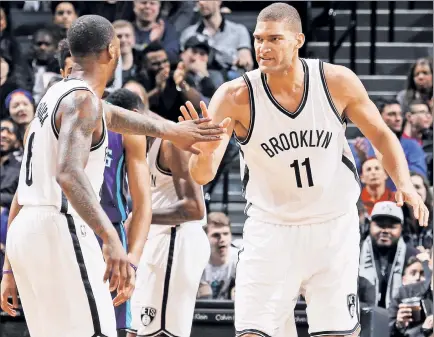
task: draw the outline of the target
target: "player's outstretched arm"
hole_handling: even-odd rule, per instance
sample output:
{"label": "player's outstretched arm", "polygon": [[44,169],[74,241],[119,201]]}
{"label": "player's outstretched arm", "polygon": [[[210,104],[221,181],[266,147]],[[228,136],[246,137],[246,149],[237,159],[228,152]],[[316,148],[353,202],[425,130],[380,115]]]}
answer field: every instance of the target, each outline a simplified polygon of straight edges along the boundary
{"label": "player's outstretched arm", "polygon": [[[198,184],[204,185],[211,181],[215,176],[233,132],[236,121],[237,121],[236,114],[238,107],[235,101],[237,95],[240,90],[239,85],[229,82],[219,87],[212,98],[207,109],[205,102],[201,102],[202,116],[212,118],[212,122],[217,123],[225,127],[226,131],[221,137],[221,140],[213,143],[203,143],[195,145],[201,152],[192,156],[189,165],[191,175]],[[192,104],[187,102],[186,107],[181,107],[181,111],[183,115],[183,119],[193,118],[197,118],[197,113]]]}
{"label": "player's outstretched arm", "polygon": [[173,183],[178,197],[178,201],[166,207],[152,210],[152,224],[170,225],[179,224],[189,221],[204,219],[205,209],[204,199],[201,186],[194,182],[190,175],[188,166],[190,154],[184,151],[177,149],[171,143],[162,145],[167,145],[168,152],[162,154],[169,163],[169,168],[172,174]]}
{"label": "player's outstretched arm", "polygon": [[408,166],[402,147],[397,137],[384,122],[375,104],[371,101],[365,88],[357,76],[350,70],[344,67],[333,66],[338,74],[334,78],[332,85],[336,85],[344,98],[345,104],[344,110],[349,119],[359,127],[362,132],[372,143],[377,150],[381,153],[383,165],[397,187],[396,197],[398,206],[401,206],[405,202],[409,203],[413,208],[415,216],[419,221],[420,225],[425,226],[428,224],[428,210],[414,188],[411,182]]}
{"label": "player's outstretched arm", "polygon": [[103,251],[107,267],[104,277],[104,281],[110,278],[110,290],[118,289],[118,292],[123,292],[125,286],[129,287],[132,275],[126,253],[121,244],[116,231],[100,204],[93,190],[90,182],[84,170],[88,160],[94,131],[101,122],[102,108],[100,99],[87,91],[79,90],[65,97],[59,106],[58,111],[62,113],[58,141],[58,157],[56,179],[69,201],[80,216],[104,242]]}
{"label": "player's outstretched arm", "polygon": [[178,148],[186,150],[194,153],[198,151],[192,147],[196,142],[212,142],[220,139],[220,135],[225,131],[221,126],[210,123],[208,119],[203,118],[192,121],[188,121],[181,123],[176,123],[162,119],[157,119],[149,114],[138,114],[119,107],[107,103],[103,103],[107,119],[107,125],[109,129],[115,132],[123,134],[130,134],[145,135],[164,139],[172,141]]}
{"label": "player's outstretched arm", "polygon": [[129,189],[132,200],[132,214],[128,232],[128,253],[130,261],[136,265],[138,265],[148,234],[152,216],[152,204],[150,184],[150,172],[146,157],[147,145],[146,136],[130,135],[124,135],[124,142],[126,157],[126,162],[127,174],[129,185]]}

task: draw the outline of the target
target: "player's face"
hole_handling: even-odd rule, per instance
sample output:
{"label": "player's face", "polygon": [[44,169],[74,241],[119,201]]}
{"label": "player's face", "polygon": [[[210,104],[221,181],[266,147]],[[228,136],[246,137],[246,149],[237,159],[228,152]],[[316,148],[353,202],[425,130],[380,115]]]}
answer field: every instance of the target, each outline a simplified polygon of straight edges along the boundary
{"label": "player's face", "polygon": [[64,78],[68,77],[70,74],[72,70],[73,62],[72,57],[69,57],[65,59],[65,65],[64,69],[60,69],[61,75]]}
{"label": "player's face", "polygon": [[14,125],[9,121],[6,120],[1,122],[0,129],[1,130],[0,137],[0,155],[2,156],[5,154],[9,153],[15,149],[16,147],[17,141],[17,137],[14,129]]}
{"label": "player's face", "polygon": [[254,44],[256,59],[260,70],[264,73],[281,73],[284,71],[288,71],[294,59],[298,54],[298,49],[304,44],[304,34],[293,32],[288,24],[284,22],[272,21],[258,21],[254,33]]}
{"label": "player's face", "polygon": [[110,58],[109,65],[109,74],[108,85],[106,86],[110,86],[109,83],[113,83],[114,78],[117,66],[119,61],[120,55],[120,42],[118,38],[115,33],[115,35],[110,46],[109,47]]}
{"label": "player's face", "polygon": [[363,164],[362,168],[362,172],[361,179],[364,184],[368,186],[377,187],[381,185],[385,186],[385,182],[387,178],[387,176],[381,164],[377,158],[373,158],[368,160]]}
{"label": "player's face", "polygon": [[12,98],[10,102],[9,111],[12,118],[17,124],[21,125],[25,125],[29,124],[32,120],[34,116],[34,107],[32,103],[25,95],[20,93],[17,93],[12,96]]}
{"label": "player's face", "polygon": [[403,120],[402,115],[402,110],[400,105],[398,104],[391,104],[385,106],[381,114],[384,121],[392,131],[396,132],[400,132],[402,129]]}
{"label": "player's face", "polygon": [[402,227],[400,223],[397,223],[395,219],[388,217],[381,217],[371,222],[370,229],[370,235],[373,240],[378,247],[391,247],[395,245],[398,241],[401,235]]}
{"label": "player's face", "polygon": [[427,193],[423,179],[419,176],[417,175],[413,175],[415,176],[411,176],[411,180],[414,187],[415,188],[417,193],[419,194],[423,201],[424,202],[426,201]]}
{"label": "player's face", "polygon": [[222,226],[208,225],[208,237],[210,242],[211,248],[211,255],[222,255],[226,254],[230,246],[231,240],[231,232],[229,226]]}
{"label": "player's face", "polygon": [[425,280],[424,274],[424,270],[422,264],[419,262],[415,262],[407,267],[405,270],[403,277],[403,285],[413,284]]}

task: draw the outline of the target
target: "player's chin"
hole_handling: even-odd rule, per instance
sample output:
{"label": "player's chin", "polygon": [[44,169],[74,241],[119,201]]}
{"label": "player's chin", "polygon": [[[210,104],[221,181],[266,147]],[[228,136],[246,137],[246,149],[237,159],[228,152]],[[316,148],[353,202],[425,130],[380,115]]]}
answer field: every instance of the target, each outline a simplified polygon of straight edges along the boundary
{"label": "player's chin", "polygon": [[280,70],[272,64],[267,62],[268,63],[262,62],[261,61],[258,65],[259,68],[262,73],[267,74],[271,74],[278,73]]}

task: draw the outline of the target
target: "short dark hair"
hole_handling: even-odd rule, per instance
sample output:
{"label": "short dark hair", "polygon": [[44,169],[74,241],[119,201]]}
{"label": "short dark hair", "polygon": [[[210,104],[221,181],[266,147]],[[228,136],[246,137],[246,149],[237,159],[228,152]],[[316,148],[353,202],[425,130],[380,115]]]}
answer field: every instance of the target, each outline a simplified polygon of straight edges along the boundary
{"label": "short dark hair", "polygon": [[145,111],[145,106],[140,97],[135,93],[125,88],[121,88],[116,90],[106,97],[107,102],[125,109],[132,110],[136,109],[139,111]]}
{"label": "short dark hair", "polygon": [[425,105],[428,109],[428,111],[431,111],[431,108],[430,108],[428,103],[424,100],[419,98],[420,99],[415,99],[409,102],[409,104],[408,104],[410,112],[411,112],[411,106],[416,105]]}
{"label": "short dark hair", "polygon": [[264,21],[279,21],[288,23],[291,27],[298,32],[302,33],[302,28],[301,19],[299,14],[297,10],[292,6],[288,4],[280,2],[276,2],[264,8],[259,14],[257,18],[257,22]]}
{"label": "short dark hair", "polygon": [[13,131],[18,138],[19,125],[9,116],[7,117],[5,117],[0,120],[0,123],[4,122],[8,122],[12,124],[13,128]]}
{"label": "short dark hair", "polygon": [[375,101],[375,104],[380,113],[383,113],[385,107],[389,105],[397,104],[400,105],[399,101],[398,101],[394,98],[380,98]]}
{"label": "short dark hair", "polygon": [[74,8],[75,12],[77,15],[77,17],[80,13],[80,8],[81,10],[79,3],[78,3],[75,1],[53,1],[50,3],[51,11],[53,14],[54,15],[56,11],[58,5],[62,3],[70,3]]}
{"label": "short dark hair", "polygon": [[72,56],[77,57],[84,57],[97,55],[108,47],[115,35],[114,29],[111,23],[103,17],[98,15],[83,15],[73,22],[67,33],[67,38],[70,50]]}
{"label": "short dark hair", "polygon": [[66,59],[71,57],[71,53],[69,47],[69,45],[67,39],[64,39],[60,41],[58,47],[58,53],[57,57],[60,68],[63,69],[65,68],[65,63]]}
{"label": "short dark hair", "polygon": [[52,28],[48,26],[43,26],[35,31],[32,36],[32,41],[34,41],[35,40],[37,36],[41,34],[50,36],[53,40],[53,44],[57,44],[58,41],[56,32],[49,28]]}
{"label": "short dark hair", "polygon": [[146,57],[148,53],[164,50],[162,51],[165,51],[165,49],[163,45],[159,42],[158,41],[154,41],[147,45],[147,47],[143,50],[142,55],[144,57]]}

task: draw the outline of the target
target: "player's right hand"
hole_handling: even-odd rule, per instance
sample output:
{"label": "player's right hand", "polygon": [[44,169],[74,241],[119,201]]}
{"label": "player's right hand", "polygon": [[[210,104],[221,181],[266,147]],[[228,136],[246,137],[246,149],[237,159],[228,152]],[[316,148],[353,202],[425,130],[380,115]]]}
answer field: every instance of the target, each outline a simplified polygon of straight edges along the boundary
{"label": "player's right hand", "polygon": [[123,294],[130,291],[132,279],[133,276],[127,255],[116,233],[113,237],[109,237],[103,245],[103,254],[106,264],[106,270],[104,276],[104,282],[110,279],[110,285],[109,287],[110,291],[117,290],[118,294]]}
{"label": "player's right hand", "polygon": [[[195,144],[194,148],[199,152],[194,154],[200,154],[209,155],[213,153],[219,146],[221,142],[221,137],[211,142],[203,142]],[[180,110],[182,114],[178,119],[181,122],[199,119],[199,115],[191,102],[187,101],[185,105],[180,107]],[[203,118],[211,120],[209,117],[208,111],[205,103],[201,100],[200,105]],[[231,121],[231,118],[226,118],[218,125],[225,130],[229,125]],[[210,121],[206,124],[212,125]]]}
{"label": "player's right hand", "polygon": [[[18,299],[18,294],[16,285],[15,280],[13,274],[4,274],[1,283],[1,307],[3,311],[4,311],[9,315],[15,317],[17,314],[15,309],[19,308]],[[12,304],[8,302],[8,297],[12,297]]]}

